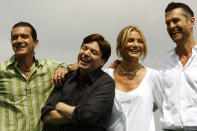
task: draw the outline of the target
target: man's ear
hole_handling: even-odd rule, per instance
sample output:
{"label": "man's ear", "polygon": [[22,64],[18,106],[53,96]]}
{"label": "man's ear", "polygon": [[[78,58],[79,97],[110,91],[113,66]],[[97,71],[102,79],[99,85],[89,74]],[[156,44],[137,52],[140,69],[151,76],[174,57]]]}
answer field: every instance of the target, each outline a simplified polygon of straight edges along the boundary
{"label": "man's ear", "polygon": [[34,48],[38,46],[39,41],[37,40],[35,40],[34,43]]}
{"label": "man's ear", "polygon": [[101,66],[102,68],[106,62],[106,60],[102,59],[100,64]]}
{"label": "man's ear", "polygon": [[193,17],[192,16],[189,20],[189,24],[191,28],[193,28],[195,23],[195,18]]}

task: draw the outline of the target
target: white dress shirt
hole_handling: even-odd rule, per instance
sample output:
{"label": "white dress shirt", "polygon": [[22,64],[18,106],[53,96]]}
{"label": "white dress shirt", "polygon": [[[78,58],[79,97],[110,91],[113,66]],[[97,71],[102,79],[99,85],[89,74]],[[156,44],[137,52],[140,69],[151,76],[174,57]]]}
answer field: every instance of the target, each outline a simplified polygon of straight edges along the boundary
{"label": "white dress shirt", "polygon": [[[116,89],[115,97],[114,99],[114,103],[111,116],[109,120],[109,125],[107,130],[110,131],[155,131],[153,112],[153,107],[155,102],[159,108],[160,109],[162,109],[162,90],[161,92],[162,86],[161,88],[162,83],[160,75],[158,71],[148,68],[146,68],[147,70],[146,74],[139,86],[136,89],[126,93],[120,91]],[[107,73],[113,78],[114,69],[109,68],[104,70]]]}
{"label": "white dress shirt", "polygon": [[184,67],[182,65],[177,54],[176,54],[174,50],[171,55],[164,60],[160,65],[160,70],[162,74],[164,89],[165,94],[163,104],[163,115],[161,119],[161,123],[163,128],[166,129],[172,129],[189,128],[194,127],[196,130],[197,124],[197,53],[197,46],[192,49],[192,55]]}

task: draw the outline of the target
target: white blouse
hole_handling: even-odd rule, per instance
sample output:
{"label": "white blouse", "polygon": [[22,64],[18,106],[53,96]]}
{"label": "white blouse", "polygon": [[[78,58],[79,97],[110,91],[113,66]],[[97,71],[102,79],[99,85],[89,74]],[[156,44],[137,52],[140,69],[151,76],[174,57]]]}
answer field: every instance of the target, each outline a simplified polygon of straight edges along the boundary
{"label": "white blouse", "polygon": [[[161,111],[163,95],[161,78],[159,73],[155,70],[148,68],[146,68],[147,70],[146,74],[139,86],[136,89],[126,93],[116,90],[112,112],[109,122],[108,131],[155,131],[153,112],[154,102],[158,106]],[[103,70],[110,75],[113,79],[113,75],[114,69],[109,68]],[[125,94],[125,98],[124,99],[123,94]]]}
{"label": "white blouse", "polygon": [[129,108],[132,102],[132,98],[133,94],[132,96],[133,91],[125,92],[119,91],[121,90],[116,89],[115,91],[116,95],[116,97],[121,106],[123,111],[126,116],[127,116],[129,112]]}

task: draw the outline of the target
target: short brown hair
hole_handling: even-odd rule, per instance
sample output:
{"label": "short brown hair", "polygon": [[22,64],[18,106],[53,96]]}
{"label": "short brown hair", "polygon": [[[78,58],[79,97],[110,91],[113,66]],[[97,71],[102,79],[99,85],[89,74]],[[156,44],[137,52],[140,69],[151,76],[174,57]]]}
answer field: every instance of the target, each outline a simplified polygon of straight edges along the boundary
{"label": "short brown hair", "polygon": [[140,56],[142,56],[142,60],[144,60],[146,58],[147,54],[147,46],[145,38],[142,32],[138,27],[134,26],[126,26],[126,27],[122,29],[119,33],[118,38],[117,36],[117,41],[116,52],[118,57],[122,57],[122,54],[126,44],[128,43],[128,38],[130,33],[134,30],[140,33],[141,36],[144,44],[145,49],[144,47],[144,53]]}
{"label": "short brown hair", "polygon": [[185,14],[184,14],[187,18],[194,17],[194,13],[193,12],[189,6],[183,3],[181,3],[171,2],[171,4],[170,2],[165,10],[165,14],[166,13],[173,10],[173,9],[180,8],[184,11]]}
{"label": "short brown hair", "polygon": [[105,60],[106,63],[111,54],[111,47],[109,42],[105,40],[103,36],[99,34],[92,34],[88,36],[83,39],[83,43],[82,43],[81,47],[86,43],[93,42],[93,41],[97,42],[99,46],[102,53],[102,54],[101,58]]}

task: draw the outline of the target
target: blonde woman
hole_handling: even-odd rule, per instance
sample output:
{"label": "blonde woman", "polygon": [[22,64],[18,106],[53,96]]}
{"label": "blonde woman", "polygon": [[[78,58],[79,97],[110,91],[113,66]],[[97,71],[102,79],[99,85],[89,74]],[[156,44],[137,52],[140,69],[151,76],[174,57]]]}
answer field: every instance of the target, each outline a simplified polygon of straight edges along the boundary
{"label": "blonde woman", "polygon": [[121,30],[117,38],[117,45],[116,49],[117,55],[123,60],[115,69],[109,68],[104,70],[114,79],[115,83],[115,90],[116,88],[115,94],[114,103],[110,120],[109,119],[108,131],[154,131],[155,129],[153,116],[153,112],[154,104],[161,110],[162,98],[163,95],[161,79],[159,73],[155,70],[142,65],[140,62],[140,59],[145,59],[147,54],[147,47],[145,39],[143,34],[138,27],[132,26],[128,26]]}

